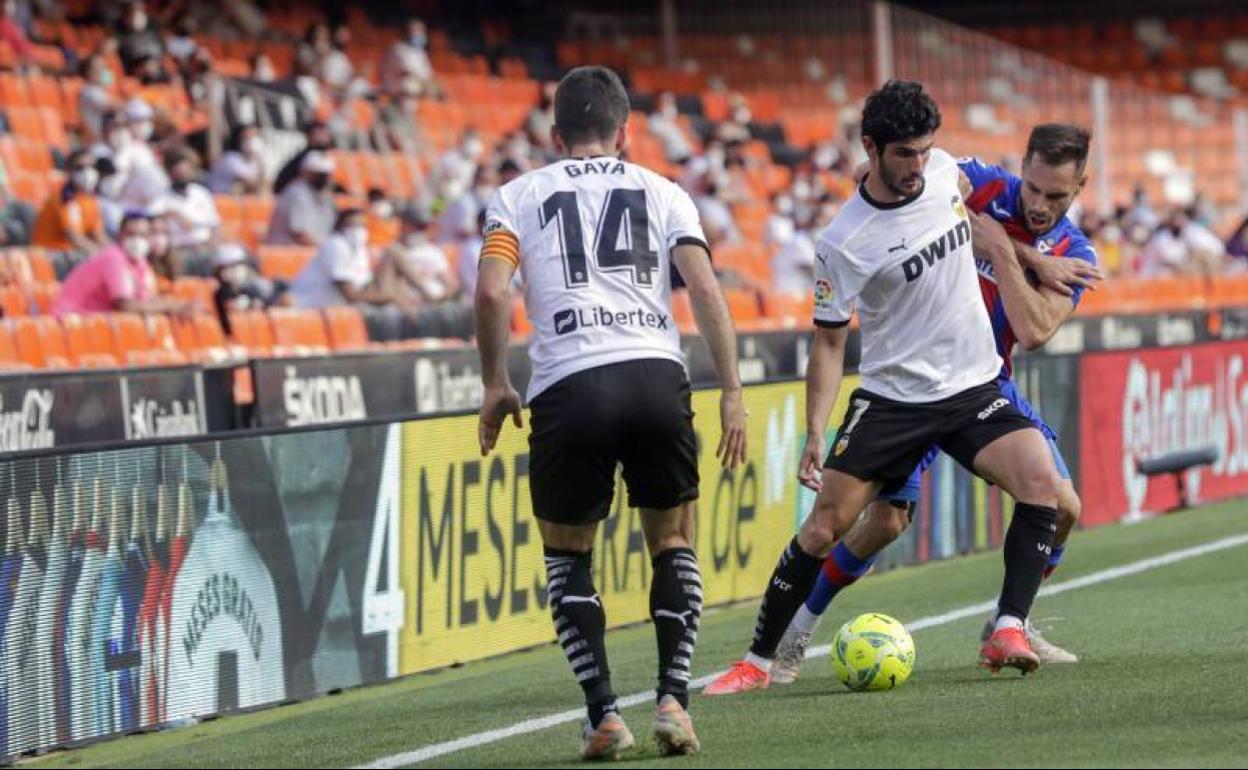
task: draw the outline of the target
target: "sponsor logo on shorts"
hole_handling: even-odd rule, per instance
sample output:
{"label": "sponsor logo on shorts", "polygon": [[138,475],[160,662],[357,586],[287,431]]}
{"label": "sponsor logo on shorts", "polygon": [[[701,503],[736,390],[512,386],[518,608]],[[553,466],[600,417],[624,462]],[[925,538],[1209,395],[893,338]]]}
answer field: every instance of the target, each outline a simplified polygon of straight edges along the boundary
{"label": "sponsor logo on shorts", "polygon": [[1038,542],[1037,547],[1038,551],[1043,553],[1048,556],[1052,556],[1052,550],[1051,546],[1046,545],[1043,543]]}
{"label": "sponsor logo on shorts", "polygon": [[982,421],[986,420],[1002,408],[1009,404],[1009,400],[1003,397],[997,399],[989,406],[978,413],[978,419]]}
{"label": "sponsor logo on shorts", "polygon": [[834,452],[835,456],[839,457],[847,450],[850,438],[847,434],[839,439],[835,447]]}

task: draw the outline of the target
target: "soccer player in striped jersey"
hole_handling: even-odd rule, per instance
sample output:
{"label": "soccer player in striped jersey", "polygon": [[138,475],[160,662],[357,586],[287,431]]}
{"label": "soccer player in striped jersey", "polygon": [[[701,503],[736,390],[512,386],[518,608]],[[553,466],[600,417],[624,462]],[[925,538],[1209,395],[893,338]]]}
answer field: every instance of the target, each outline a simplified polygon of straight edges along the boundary
{"label": "soccer player in striped jersey", "polygon": [[[1066,216],[1069,208],[1086,183],[1090,136],[1086,130],[1069,124],[1044,124],[1032,128],[1020,177],[974,158],[963,158],[958,163],[969,191],[965,204],[978,214],[974,234],[978,248],[995,248],[1007,258],[991,261],[976,259],[981,292],[1003,365],[998,378],[1003,394],[1044,433],[1062,480],[1058,500],[1058,526],[1044,576],[1050,576],[1062,559],[1067,539],[1080,514],[1081,504],[1056,441],[1056,433],[1018,390],[1013,378],[1012,355],[1017,344],[1030,351],[1043,345],[1074,312],[1085,290],[1101,277],[1094,248],[1082,231]],[[842,541],[825,562],[817,582],[784,636],[771,672],[772,683],[786,684],[796,679],[812,634],[833,597],[868,571],[874,560],[858,558]],[[883,540],[890,543],[908,527],[919,498],[921,473],[934,462],[938,452],[934,447],[911,475],[905,486],[869,506],[867,521]],[[1048,641],[1028,622],[1025,629],[1032,649],[1042,663],[1076,662],[1077,656]],[[995,609],[984,627],[983,639],[990,635],[998,617]]]}

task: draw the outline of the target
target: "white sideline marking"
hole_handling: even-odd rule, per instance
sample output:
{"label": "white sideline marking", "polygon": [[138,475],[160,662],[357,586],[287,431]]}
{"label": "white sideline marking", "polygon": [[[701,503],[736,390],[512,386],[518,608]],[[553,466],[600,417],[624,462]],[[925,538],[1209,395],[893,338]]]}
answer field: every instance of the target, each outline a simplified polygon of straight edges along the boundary
{"label": "white sideline marking", "polygon": [[[453,740],[429,745],[414,750],[380,758],[358,768],[392,769],[419,763],[439,757],[567,723],[576,722],[583,718],[584,708],[578,708],[515,723],[506,727],[476,733]],[[1248,533],[1228,537],[1123,565],[1102,570],[1078,578],[1044,586],[1038,596],[1051,596],[1133,575],[1192,558],[1248,544]],[[925,617],[903,624],[912,632],[945,625],[966,618],[986,614],[996,605],[995,600],[961,607],[942,614]],[[618,705],[622,708],[653,702],[656,692],[650,690],[619,698]],[[700,690],[724,672],[720,671],[690,681],[690,690]],[[807,658],[826,656],[830,651],[830,644],[808,649]]]}

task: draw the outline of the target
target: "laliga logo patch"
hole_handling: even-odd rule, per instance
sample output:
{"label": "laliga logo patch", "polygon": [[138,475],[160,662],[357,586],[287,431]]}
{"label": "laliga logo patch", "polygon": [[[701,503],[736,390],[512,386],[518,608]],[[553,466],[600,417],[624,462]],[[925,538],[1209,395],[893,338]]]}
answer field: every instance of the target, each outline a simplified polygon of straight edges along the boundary
{"label": "laliga logo patch", "polygon": [[851,438],[847,435],[840,438],[837,443],[834,451],[836,456],[841,456],[847,449],[850,439]]}
{"label": "laliga logo patch", "polygon": [[954,212],[962,219],[968,218],[968,214],[966,209],[960,196],[953,196],[951,200],[951,205]]}
{"label": "laliga logo patch", "polygon": [[815,285],[815,299],[816,303],[825,303],[831,301],[834,292],[831,283],[825,279],[821,278],[816,280]]}

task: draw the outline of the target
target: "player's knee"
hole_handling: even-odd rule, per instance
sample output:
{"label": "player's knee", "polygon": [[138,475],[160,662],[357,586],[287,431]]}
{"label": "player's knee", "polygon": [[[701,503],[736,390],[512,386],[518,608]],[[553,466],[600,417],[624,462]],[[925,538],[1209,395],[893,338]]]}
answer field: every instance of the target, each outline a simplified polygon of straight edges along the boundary
{"label": "player's knee", "polygon": [[1062,480],[1056,470],[1050,466],[1041,465],[1029,467],[1020,474],[1015,497],[1020,500],[1035,504],[1047,505],[1056,507],[1059,497],[1059,493]]}
{"label": "player's knee", "polygon": [[1082,502],[1078,495],[1067,489],[1066,494],[1062,494],[1059,498],[1058,510],[1059,512],[1059,524],[1066,527],[1072,527],[1077,523],[1081,516],[1082,512]]}
{"label": "player's knee", "polygon": [[892,504],[873,506],[870,510],[870,521],[877,540],[884,544],[890,543],[898,539],[908,526],[908,508],[904,502],[899,506]]}
{"label": "player's knee", "polygon": [[821,512],[816,508],[803,524],[798,535],[799,544],[807,554],[824,554],[829,553],[837,537],[834,517],[830,515],[817,515]]}

